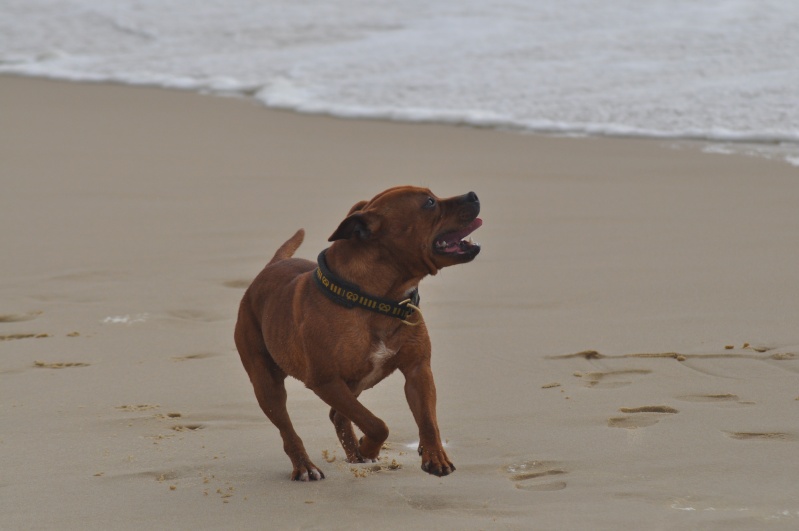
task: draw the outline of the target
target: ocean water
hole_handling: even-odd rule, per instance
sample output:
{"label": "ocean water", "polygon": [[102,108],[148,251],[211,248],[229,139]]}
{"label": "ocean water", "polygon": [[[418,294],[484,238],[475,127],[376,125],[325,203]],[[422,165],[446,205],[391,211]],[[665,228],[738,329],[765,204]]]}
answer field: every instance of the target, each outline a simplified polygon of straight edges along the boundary
{"label": "ocean water", "polygon": [[799,164],[799,0],[132,0],[0,0],[0,72],[86,81],[111,81],[251,96],[269,106],[348,117],[367,117],[505,127],[545,133],[619,135],[715,141],[712,152],[749,151]]}

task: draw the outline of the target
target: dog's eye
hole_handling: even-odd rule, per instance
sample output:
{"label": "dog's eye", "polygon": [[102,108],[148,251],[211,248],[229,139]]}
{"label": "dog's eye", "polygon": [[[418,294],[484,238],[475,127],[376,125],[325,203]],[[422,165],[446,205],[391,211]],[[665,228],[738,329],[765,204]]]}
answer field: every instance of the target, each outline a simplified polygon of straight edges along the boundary
{"label": "dog's eye", "polygon": [[428,198],[425,204],[424,203],[424,208],[429,209],[433,208],[436,204],[436,200],[432,197],[428,197]]}

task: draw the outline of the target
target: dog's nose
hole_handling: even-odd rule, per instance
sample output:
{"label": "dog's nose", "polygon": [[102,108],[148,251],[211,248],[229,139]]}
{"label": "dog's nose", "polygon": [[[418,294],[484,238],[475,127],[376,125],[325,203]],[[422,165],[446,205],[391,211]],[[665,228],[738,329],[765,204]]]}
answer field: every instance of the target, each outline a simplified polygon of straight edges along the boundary
{"label": "dog's nose", "polygon": [[479,202],[478,196],[477,196],[475,192],[471,191],[466,195],[466,200],[470,202]]}

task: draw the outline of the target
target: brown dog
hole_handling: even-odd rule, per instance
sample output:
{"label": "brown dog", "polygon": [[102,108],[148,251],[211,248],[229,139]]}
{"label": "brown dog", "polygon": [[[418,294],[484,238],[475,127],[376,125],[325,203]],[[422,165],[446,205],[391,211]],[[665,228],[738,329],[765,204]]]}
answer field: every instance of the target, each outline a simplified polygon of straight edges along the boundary
{"label": "brown dog", "polygon": [[[301,381],[331,407],[330,418],[349,462],[357,463],[376,459],[389,431],[385,423],[364,407],[356,398],[397,369],[406,377],[405,394],[419,430],[422,470],[441,477],[455,470],[441,443],[436,416],[436,393],[430,364],[431,345],[418,303],[418,284],[423,277],[436,274],[441,268],[471,261],[480,251],[479,245],[463,239],[481,225],[479,200],[474,193],[440,200],[427,189],[407,186],[388,189],[370,200],[357,203],[328,240],[334,243],[319,256],[318,264],[292,257],[305,236],[302,229],[283,244],[246,292],[241,303],[234,339],[262,410],[279,430],[293,467],[291,479],[305,481],[325,478],[320,469],[312,463],[287,414],[284,381],[287,374]],[[365,434],[359,441],[355,436],[352,422]]]}

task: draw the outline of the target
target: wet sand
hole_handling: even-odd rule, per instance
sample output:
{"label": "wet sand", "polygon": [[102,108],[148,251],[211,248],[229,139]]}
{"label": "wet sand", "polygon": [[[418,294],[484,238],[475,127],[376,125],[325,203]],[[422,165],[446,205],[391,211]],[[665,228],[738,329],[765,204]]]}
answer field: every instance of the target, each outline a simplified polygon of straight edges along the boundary
{"label": "wet sand", "polygon": [[[68,83],[0,76],[0,222],[3,228],[0,286],[0,512],[8,529],[162,528],[189,529],[793,529],[799,521],[799,426],[799,244],[799,169],[777,161],[703,153],[699,144],[629,139],[559,138],[446,126],[346,120],[268,110],[247,101],[148,88]],[[444,479],[424,474],[415,451],[416,431],[398,373],[362,395],[362,401],[390,426],[389,443],[377,465],[345,464],[324,404],[298,382],[289,382],[289,407],[295,426],[328,479],[308,484],[294,483],[277,431],[260,411],[231,339],[238,303],[245,287],[282,242],[303,226],[307,237],[297,256],[313,259],[352,204],[397,183],[427,186],[442,197],[474,190],[481,197],[484,226],[473,235],[484,247],[475,263],[447,269],[421,283],[422,303],[433,343],[440,428],[457,471]]]}

